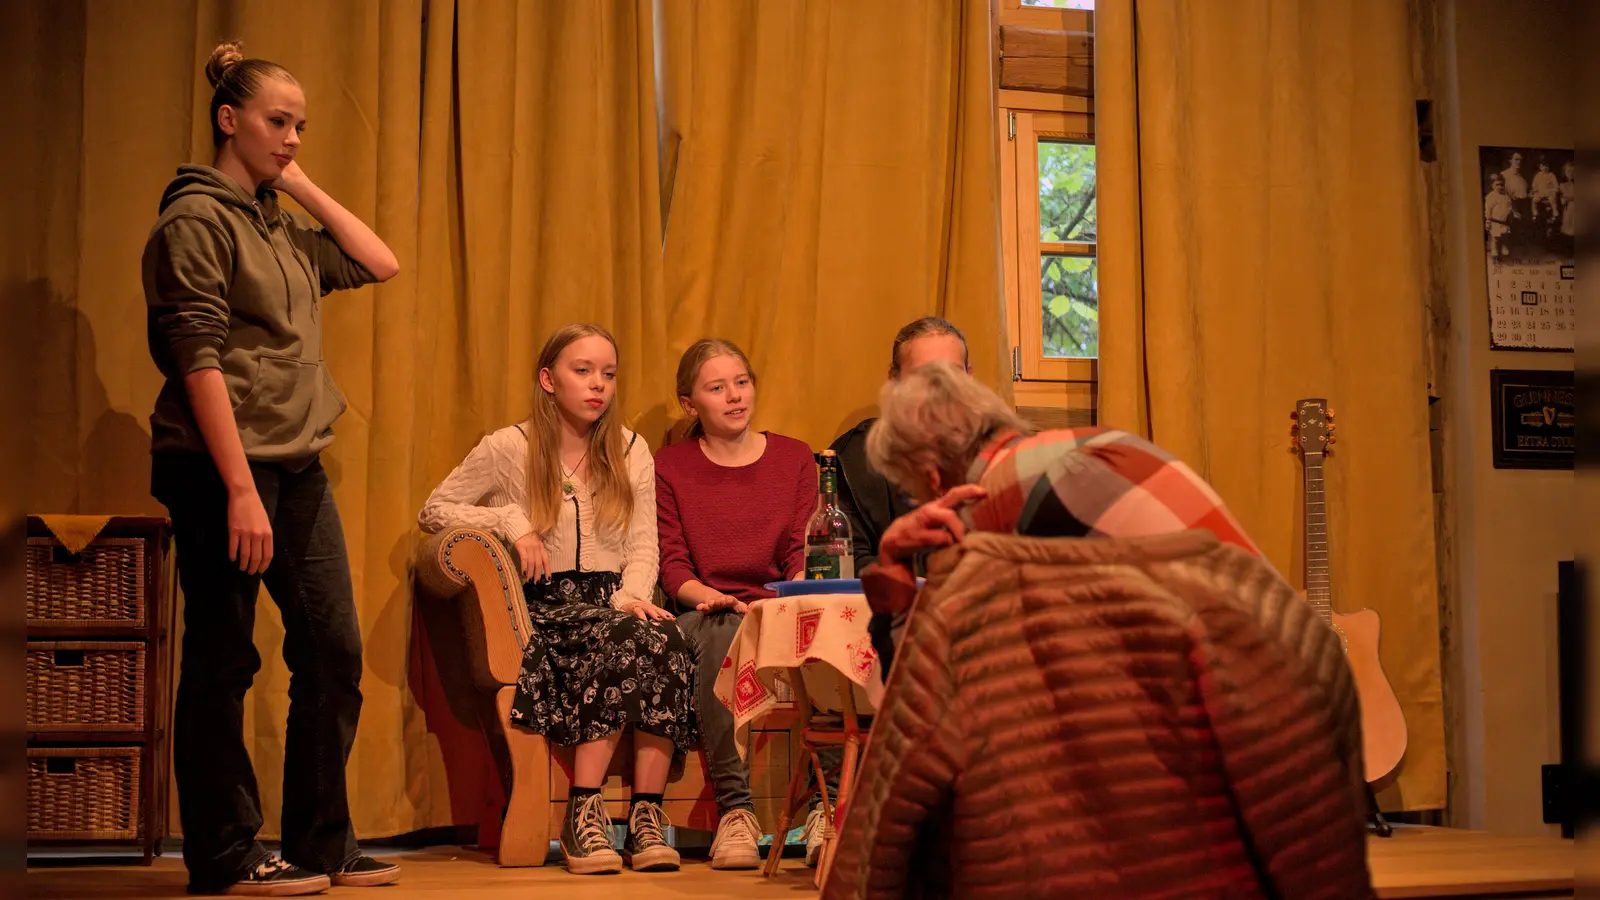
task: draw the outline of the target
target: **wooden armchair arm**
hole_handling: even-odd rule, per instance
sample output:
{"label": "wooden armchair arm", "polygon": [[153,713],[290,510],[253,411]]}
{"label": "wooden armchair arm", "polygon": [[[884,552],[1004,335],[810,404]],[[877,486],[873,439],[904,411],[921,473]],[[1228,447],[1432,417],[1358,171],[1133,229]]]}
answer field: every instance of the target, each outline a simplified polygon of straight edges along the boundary
{"label": "wooden armchair arm", "polygon": [[420,593],[440,599],[456,599],[469,652],[474,681],[480,689],[491,692],[517,681],[525,647],[532,629],[513,554],[495,537],[482,530],[461,528],[430,535],[419,547],[413,568]]}

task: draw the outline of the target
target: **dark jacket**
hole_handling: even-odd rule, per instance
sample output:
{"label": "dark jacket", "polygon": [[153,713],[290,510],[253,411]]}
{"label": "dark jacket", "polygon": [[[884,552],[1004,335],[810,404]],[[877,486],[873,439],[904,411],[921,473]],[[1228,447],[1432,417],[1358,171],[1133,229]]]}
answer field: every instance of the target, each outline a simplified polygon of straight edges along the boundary
{"label": "dark jacket", "polygon": [[877,561],[879,544],[882,535],[892,521],[910,510],[886,479],[873,468],[866,454],[866,436],[876,418],[868,418],[836,439],[830,447],[838,457],[840,469],[839,503],[851,522],[856,572],[860,573],[870,564]]}
{"label": "dark jacket", "polygon": [[221,369],[247,459],[304,465],[333,440],[332,423],[347,407],[325,365],[322,346],[320,298],[331,291],[358,287],[376,280],[364,267],[347,255],[326,230],[279,207],[276,193],[264,187],[253,196],[231,177],[209,166],[185,165],[167,188],[142,260],[149,349],[165,380],[151,418],[153,450],[207,452],[184,386],[184,376],[208,368]]}
{"label": "dark jacket", "polygon": [[[870,565],[877,561],[881,537],[891,522],[911,509],[883,476],[873,468],[866,454],[866,436],[876,419],[868,418],[836,439],[830,447],[838,457],[841,478],[838,485],[839,505],[849,518],[854,548],[855,570],[858,576]],[[874,613],[868,625],[874,649],[879,653],[883,676],[887,678],[894,654],[893,632],[904,623],[887,613]]]}

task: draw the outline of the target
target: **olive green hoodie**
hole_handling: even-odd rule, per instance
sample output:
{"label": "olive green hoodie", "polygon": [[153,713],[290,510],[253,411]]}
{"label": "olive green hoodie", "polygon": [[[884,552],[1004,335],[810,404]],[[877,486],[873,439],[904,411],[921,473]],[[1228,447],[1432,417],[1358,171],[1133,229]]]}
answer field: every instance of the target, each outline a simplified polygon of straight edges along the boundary
{"label": "olive green hoodie", "polygon": [[236,181],[210,166],[186,165],[166,189],[142,259],[149,349],[166,380],[151,417],[153,451],[207,451],[182,381],[187,374],[211,367],[222,370],[246,457],[301,468],[332,441],[332,423],[347,406],[327,371],[322,349],[320,297],[334,290],[354,288],[376,280],[364,267],[344,253],[331,234],[306,217],[280,209],[275,191],[263,188],[253,197]]}

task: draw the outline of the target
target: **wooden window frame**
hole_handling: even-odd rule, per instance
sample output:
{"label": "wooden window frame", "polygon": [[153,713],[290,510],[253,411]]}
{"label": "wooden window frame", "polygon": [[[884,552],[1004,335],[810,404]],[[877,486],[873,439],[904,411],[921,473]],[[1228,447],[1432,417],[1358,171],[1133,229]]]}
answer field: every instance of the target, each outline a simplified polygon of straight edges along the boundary
{"label": "wooden window frame", "polygon": [[[1089,358],[1045,358],[1043,351],[1043,314],[1041,290],[1041,254],[1051,252],[1074,256],[1097,257],[1096,244],[1076,242],[1047,243],[1040,241],[1037,144],[1041,138],[1061,138],[1094,142],[1093,112],[1002,107],[1000,127],[1007,143],[1002,152],[1002,191],[1003,233],[1008,330],[1013,350],[1013,380],[1019,382],[1061,382],[1085,385],[1092,396],[1098,383],[1098,359]],[[1060,96],[1063,101],[1079,100],[1079,98]]]}

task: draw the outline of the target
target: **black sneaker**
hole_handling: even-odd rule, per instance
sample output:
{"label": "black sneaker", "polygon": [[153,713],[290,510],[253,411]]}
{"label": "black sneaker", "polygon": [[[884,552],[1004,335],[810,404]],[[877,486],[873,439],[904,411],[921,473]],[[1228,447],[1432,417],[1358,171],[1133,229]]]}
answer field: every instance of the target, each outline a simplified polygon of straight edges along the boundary
{"label": "black sneaker", "polygon": [[331,876],[332,884],[336,886],[354,886],[359,887],[384,885],[393,883],[400,878],[400,866],[376,860],[364,854],[360,854]]}
{"label": "black sneaker", "polygon": [[275,897],[302,896],[320,893],[330,888],[329,876],[299,868],[270,853],[251,867],[239,881],[219,891],[191,892],[196,893],[212,893],[239,896],[260,896]]}
{"label": "black sneaker", "polygon": [[569,798],[560,837],[560,845],[568,870],[574,874],[614,874],[622,871],[622,859],[610,842],[610,821],[601,794],[591,794],[586,796]]}
{"label": "black sneaker", "polygon": [[668,823],[661,806],[650,802],[639,802],[634,804],[630,812],[628,834],[623,853],[629,865],[636,871],[677,871],[680,867],[680,855],[665,839],[665,829]]}

